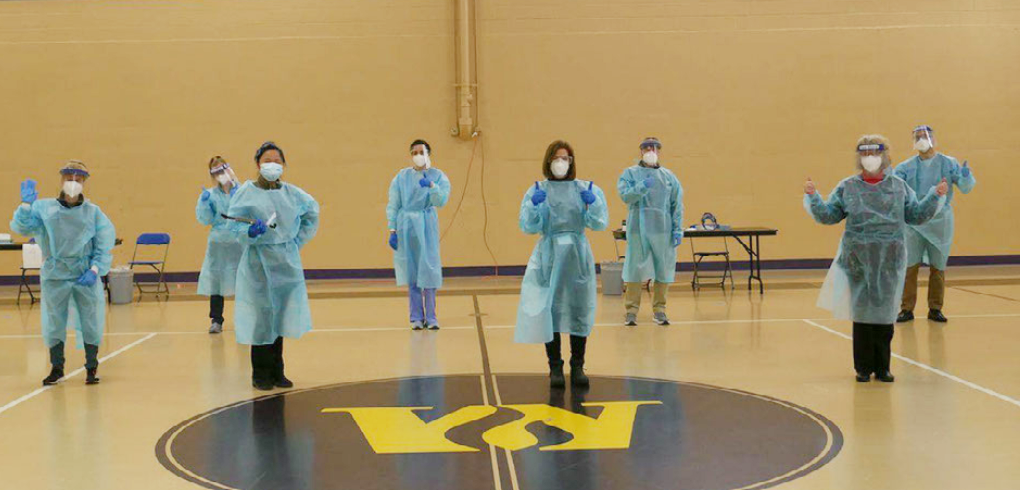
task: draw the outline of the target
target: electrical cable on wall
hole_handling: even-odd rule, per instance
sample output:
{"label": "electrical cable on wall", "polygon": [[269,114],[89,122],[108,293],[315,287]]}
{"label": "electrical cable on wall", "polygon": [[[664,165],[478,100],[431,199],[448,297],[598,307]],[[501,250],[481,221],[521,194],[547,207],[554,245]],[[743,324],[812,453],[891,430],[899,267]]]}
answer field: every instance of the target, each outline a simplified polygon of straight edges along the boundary
{"label": "electrical cable on wall", "polygon": [[456,207],[449,223],[441,235],[440,242],[441,243],[451,228],[457,217],[466,196],[466,192],[470,178],[472,168],[478,143],[478,139],[476,137],[472,148],[472,152],[464,181],[464,185],[461,197]]}

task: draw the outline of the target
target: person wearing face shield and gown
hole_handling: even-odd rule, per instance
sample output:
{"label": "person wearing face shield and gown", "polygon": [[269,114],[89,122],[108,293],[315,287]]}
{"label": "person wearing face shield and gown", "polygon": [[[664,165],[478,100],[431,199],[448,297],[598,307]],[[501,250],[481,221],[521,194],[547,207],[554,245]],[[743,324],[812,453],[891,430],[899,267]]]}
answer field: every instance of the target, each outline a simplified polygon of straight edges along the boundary
{"label": "person wearing face shield and gown", "polygon": [[650,137],[643,140],[639,146],[642,158],[638,164],[625,170],[618,180],[617,188],[622,199],[628,207],[627,232],[627,250],[622,277],[626,285],[625,301],[626,309],[624,323],[627,327],[636,325],[641,301],[642,286],[645,281],[653,280],[653,321],[659,325],[670,325],[666,310],[668,286],[675,281],[677,254],[677,249],[683,237],[683,190],[679,180],[673,172],[661,166],[659,160],[661,144],[657,138]]}
{"label": "person wearing face shield and gown", "polygon": [[67,328],[72,324],[76,332],[76,345],[85,351],[86,384],[97,384],[101,379],[97,376],[99,347],[102,340],[105,323],[106,303],[101,278],[109,272],[116,238],[113,224],[96,204],[84,197],[83,188],[90,175],[87,166],[79,161],[70,161],[61,169],[62,187],[59,197],[55,199],[39,199],[35,181],[27,180],[21,184],[21,203],[16,210],[10,225],[13,232],[34,238],[40,246],[44,261],[40,271],[42,302],[42,335],[50,354],[51,372],[43,381],[43,385],[54,385],[64,377],[64,348]]}
{"label": "person wearing face shield and gown", "polygon": [[436,293],[443,281],[439,237],[437,209],[447,205],[450,193],[450,181],[442,171],[432,166],[430,145],[424,140],[412,141],[409,149],[413,165],[399,171],[392,181],[389,189],[386,213],[389,230],[388,244],[394,251],[394,268],[398,286],[408,286],[410,318],[410,325],[413,330],[439,330],[439,324],[437,316]]}
{"label": "person wearing face shield and gown", "polygon": [[907,322],[914,319],[914,309],[917,301],[918,275],[922,263],[927,263],[930,270],[928,286],[928,319],[940,323],[948,321],[943,313],[945,290],[945,273],[954,234],[954,215],[952,206],[954,186],[967,195],[977,183],[967,160],[961,165],[953,158],[935,150],[936,143],[932,128],[926,124],[913,129],[914,148],[918,154],[896,166],[893,174],[902,179],[920,196],[944,180],[950,185],[945,205],[933,219],[923,224],[908,226],[906,233],[908,260],[901,310],[896,322]]}
{"label": "person wearing face shield and gown", "polygon": [[208,332],[212,334],[222,333],[224,320],[224,298],[234,296],[237,268],[242,252],[242,247],[231,230],[232,222],[223,217],[228,213],[230,200],[240,185],[228,163],[218,155],[209,161],[208,168],[209,174],[214,183],[213,188],[203,189],[196,205],[196,219],[203,225],[210,226],[206,252],[199,278],[197,292],[201,295],[210,297],[210,315],[211,323]]}
{"label": "person wearing face shield and gown", "polygon": [[886,172],[890,164],[888,140],[881,135],[864,135],[857,143],[855,160],[859,173],[842,180],[825,200],[821,197],[810,179],[805,184],[804,206],[810,215],[821,224],[833,225],[845,220],[845,228],[836,257],[827,275],[817,305],[833,312],[835,317],[853,321],[853,356],[857,382],[869,382],[872,374],[881,382],[894,382],[890,368],[891,344],[907,263],[905,236],[907,225],[920,225],[931,219],[943,204],[947,188],[945,181],[930,189],[920,201],[913,190],[900,178]]}
{"label": "person wearing face shield and gown", "polygon": [[234,221],[232,231],[244,247],[238,267],[235,294],[236,342],[251,346],[252,382],[256,389],[290,388],[294,385],[284,374],[283,347],[284,338],[297,339],[313,328],[300,251],[316,234],[319,221],[319,205],[312,196],[296,186],[280,179],[287,165],[283,150],[273,142],[265,142],[254,155],[259,177],[242,185],[231,199],[228,214]]}
{"label": "person wearing face shield and gown", "polygon": [[542,163],[542,172],[546,179],[529,187],[522,201],[519,214],[519,226],[527,234],[539,234],[540,238],[533,251],[523,278],[515,328],[515,341],[519,343],[544,343],[550,370],[550,387],[563,388],[565,384],[561,351],[561,334],[569,334],[570,348],[571,385],[584,388],[590,383],[584,372],[587,339],[594,325],[596,309],[596,280],[594,257],[584,230],[602,231],[608,226],[608,208],[603,191],[592,182],[576,180],[577,165],[572,147],[566,141],[558,140],[549,145]]}

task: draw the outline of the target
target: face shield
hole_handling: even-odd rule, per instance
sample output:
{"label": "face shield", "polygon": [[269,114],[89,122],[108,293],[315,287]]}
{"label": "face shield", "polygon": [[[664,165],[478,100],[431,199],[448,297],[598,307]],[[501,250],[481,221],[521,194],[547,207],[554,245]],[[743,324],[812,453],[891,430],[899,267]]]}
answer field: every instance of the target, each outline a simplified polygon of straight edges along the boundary
{"label": "face shield", "polygon": [[935,146],[934,141],[933,131],[931,127],[926,125],[916,127],[913,131],[914,145],[915,150],[924,153]]}

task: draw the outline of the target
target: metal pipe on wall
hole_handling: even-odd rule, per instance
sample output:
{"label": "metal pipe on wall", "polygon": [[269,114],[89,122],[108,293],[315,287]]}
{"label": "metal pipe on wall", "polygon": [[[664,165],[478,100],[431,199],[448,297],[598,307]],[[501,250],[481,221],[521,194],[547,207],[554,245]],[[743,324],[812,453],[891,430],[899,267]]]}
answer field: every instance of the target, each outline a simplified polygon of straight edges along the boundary
{"label": "metal pipe on wall", "polygon": [[457,2],[456,9],[456,60],[457,124],[451,133],[465,140],[470,140],[475,134],[477,115],[477,86],[475,64],[475,4],[475,0],[453,0]]}

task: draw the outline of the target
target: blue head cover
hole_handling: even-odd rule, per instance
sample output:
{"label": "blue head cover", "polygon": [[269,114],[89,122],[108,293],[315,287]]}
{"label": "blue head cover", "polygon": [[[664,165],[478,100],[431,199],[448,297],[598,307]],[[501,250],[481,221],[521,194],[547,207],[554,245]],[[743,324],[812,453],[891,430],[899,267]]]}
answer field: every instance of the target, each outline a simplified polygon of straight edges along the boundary
{"label": "blue head cover", "polygon": [[919,125],[914,128],[912,132],[926,131],[930,133],[934,132],[932,128],[930,126],[926,125]]}

